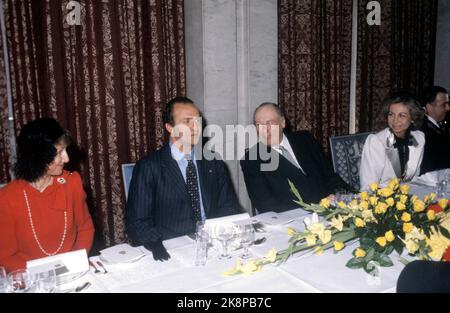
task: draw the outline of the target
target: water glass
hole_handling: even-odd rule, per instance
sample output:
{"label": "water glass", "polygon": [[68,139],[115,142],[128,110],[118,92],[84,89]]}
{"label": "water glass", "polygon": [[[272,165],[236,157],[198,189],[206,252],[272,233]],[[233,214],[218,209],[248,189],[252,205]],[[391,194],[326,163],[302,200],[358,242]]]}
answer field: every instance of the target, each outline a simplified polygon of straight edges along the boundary
{"label": "water glass", "polygon": [[447,195],[448,190],[450,182],[450,170],[448,169],[444,169],[446,170],[440,170],[438,173],[438,191],[437,189],[438,198],[445,198]]}
{"label": "water glass", "polygon": [[0,266],[0,293],[7,293],[8,291],[8,282],[5,268]]}
{"label": "water glass", "polygon": [[36,274],[34,278],[38,293],[50,293],[55,292],[57,283],[57,276],[54,270],[49,270],[51,271],[47,271]]}
{"label": "water glass", "polygon": [[247,259],[251,257],[252,256],[250,252],[249,253],[249,248],[253,243],[255,239],[255,232],[254,228],[252,224],[248,224],[246,225],[242,225],[238,226],[240,243],[244,250],[242,255],[240,257],[243,259]]}
{"label": "water glass", "polygon": [[195,248],[195,260],[194,262],[195,266],[203,266],[206,264],[208,247],[209,241],[209,236],[207,232],[201,229],[202,230],[200,230],[196,232]]}
{"label": "water glass", "polygon": [[11,272],[7,275],[8,281],[10,287],[10,291],[14,293],[25,293],[31,291],[31,290],[34,285],[34,283],[31,275],[27,270],[23,269],[20,269],[15,271]]}

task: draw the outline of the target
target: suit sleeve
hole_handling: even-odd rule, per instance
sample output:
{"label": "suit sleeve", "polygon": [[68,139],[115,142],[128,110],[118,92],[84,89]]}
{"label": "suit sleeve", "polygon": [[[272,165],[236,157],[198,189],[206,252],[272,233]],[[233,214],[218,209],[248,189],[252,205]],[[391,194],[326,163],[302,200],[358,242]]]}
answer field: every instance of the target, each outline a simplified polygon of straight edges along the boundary
{"label": "suit sleeve", "polygon": [[361,190],[367,190],[370,184],[375,183],[379,183],[382,176],[383,167],[386,156],[384,147],[375,135],[369,135],[364,145],[362,153],[360,168],[360,180]]}
{"label": "suit sleeve", "polygon": [[126,209],[126,222],[127,232],[130,238],[137,244],[143,244],[156,241],[161,240],[162,236],[158,232],[155,225],[154,215],[155,207],[154,209],[155,202],[154,195],[155,183],[153,169],[152,165],[146,160],[142,160],[136,164],[133,170],[132,178],[130,184],[129,194]]}
{"label": "suit sleeve", "polygon": [[72,175],[75,180],[74,185],[75,190],[74,201],[74,207],[75,221],[77,228],[77,238],[73,248],[73,250],[84,249],[89,253],[92,245],[94,232],[94,228],[91,216],[88,209],[86,202],[86,195],[83,189],[81,178],[78,173],[74,172]]}
{"label": "suit sleeve", "polygon": [[242,209],[239,204],[234,188],[227,169],[225,163],[221,160],[215,160],[216,164],[219,182],[218,181],[219,191],[219,195],[220,215],[223,216],[232,215],[242,213]]}
{"label": "suit sleeve", "polygon": [[258,211],[260,213],[271,211],[276,207],[280,207],[280,203],[277,202],[271,191],[265,182],[266,181],[263,175],[261,174],[260,163],[255,161],[243,159],[240,162],[241,168],[243,172],[245,182],[248,194],[251,200],[252,204]]}

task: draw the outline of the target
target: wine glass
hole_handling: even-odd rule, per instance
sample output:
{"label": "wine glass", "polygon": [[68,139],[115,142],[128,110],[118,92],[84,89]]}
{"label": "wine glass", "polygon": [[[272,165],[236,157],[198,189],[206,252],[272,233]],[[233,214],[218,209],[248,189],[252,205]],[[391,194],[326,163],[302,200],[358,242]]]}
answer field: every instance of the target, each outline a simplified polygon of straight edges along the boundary
{"label": "wine glass", "polygon": [[233,239],[235,235],[235,231],[232,225],[228,224],[218,224],[216,228],[216,235],[217,239],[221,242],[222,246],[222,252],[219,257],[219,259],[227,259],[231,258],[231,256],[228,252],[228,248],[229,242]]}
{"label": "wine glass", "polygon": [[16,293],[25,293],[29,291],[33,287],[34,283],[34,282],[31,275],[27,270],[23,269],[21,269],[11,272],[7,275],[10,288],[11,292]]}
{"label": "wine glass", "polygon": [[1,266],[0,267],[0,293],[7,293],[8,291],[8,282],[5,268]]}
{"label": "wine glass", "polygon": [[243,253],[240,257],[243,259],[247,259],[251,257],[252,256],[250,252],[249,253],[249,248],[253,243],[255,239],[255,232],[254,228],[252,224],[248,224],[244,225],[238,225],[240,243],[244,249]]}
{"label": "wine glass", "polygon": [[450,183],[450,170],[448,169],[444,169],[446,170],[440,170],[438,173],[438,189],[437,193],[439,198],[445,198],[448,190],[448,186]]}
{"label": "wine glass", "polygon": [[57,276],[54,270],[50,270],[48,271],[42,272],[35,275],[35,280],[37,287],[37,292],[42,293],[50,293],[55,292],[57,280],[56,279]]}

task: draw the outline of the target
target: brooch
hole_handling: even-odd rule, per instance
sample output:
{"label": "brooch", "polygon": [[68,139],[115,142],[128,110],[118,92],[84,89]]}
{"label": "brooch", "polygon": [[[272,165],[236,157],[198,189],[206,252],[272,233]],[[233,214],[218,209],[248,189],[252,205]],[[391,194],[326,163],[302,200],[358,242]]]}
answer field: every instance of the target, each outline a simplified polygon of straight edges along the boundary
{"label": "brooch", "polygon": [[67,181],[63,178],[61,177],[57,179],[58,183],[63,184],[67,183],[65,182]]}

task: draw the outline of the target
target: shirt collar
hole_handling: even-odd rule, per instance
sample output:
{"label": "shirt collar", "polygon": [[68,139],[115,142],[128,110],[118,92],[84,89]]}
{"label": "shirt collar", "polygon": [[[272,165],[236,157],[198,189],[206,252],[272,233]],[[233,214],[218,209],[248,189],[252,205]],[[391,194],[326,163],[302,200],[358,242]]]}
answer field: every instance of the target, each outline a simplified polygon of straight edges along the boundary
{"label": "shirt collar", "polygon": [[438,123],[435,119],[428,115],[426,115],[426,116],[431,123],[432,123],[439,128],[440,128],[439,124]]}
{"label": "shirt collar", "polygon": [[[179,150],[173,143],[169,143],[172,157],[177,161],[187,160],[186,159],[186,155]],[[195,149],[192,149],[191,154],[192,160],[195,160]]]}

